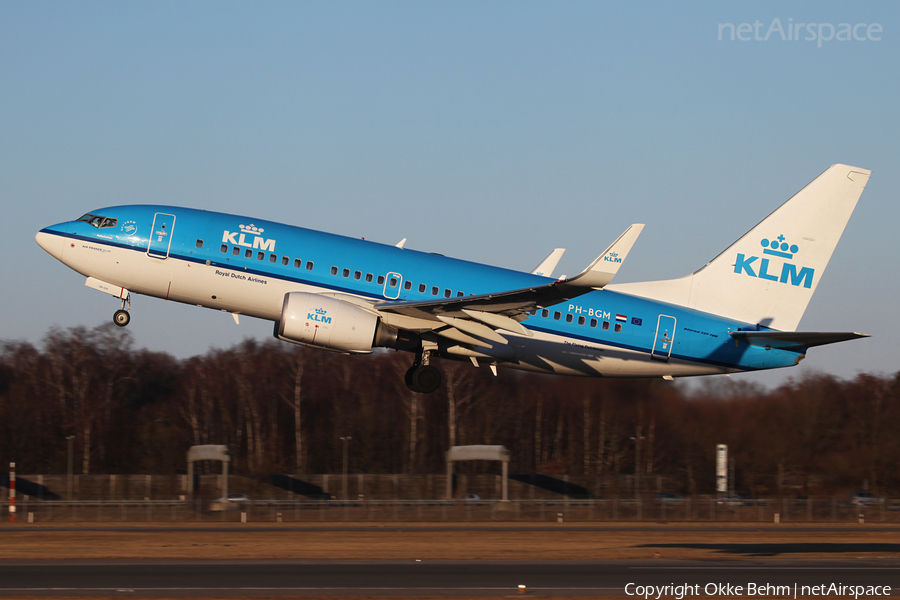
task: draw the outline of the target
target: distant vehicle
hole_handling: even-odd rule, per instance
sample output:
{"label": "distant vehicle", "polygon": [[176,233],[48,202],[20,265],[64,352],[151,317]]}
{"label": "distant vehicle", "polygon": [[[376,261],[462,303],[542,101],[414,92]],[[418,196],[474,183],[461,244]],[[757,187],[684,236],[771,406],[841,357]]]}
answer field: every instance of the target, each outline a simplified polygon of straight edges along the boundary
{"label": "distant vehicle", "polygon": [[877,495],[871,492],[854,492],[850,497],[850,503],[854,506],[873,506],[878,505],[883,501],[883,497]]}
{"label": "distant vehicle", "polygon": [[654,504],[661,505],[674,505],[683,504],[686,500],[683,496],[673,493],[656,493],[654,497]]}
{"label": "distant vehicle", "polygon": [[464,500],[468,501],[477,500],[481,500],[480,496],[476,494],[460,494],[455,497],[459,500]]}
{"label": "distant vehicle", "polygon": [[209,504],[208,510],[212,512],[221,512],[243,510],[241,504],[250,502],[250,498],[245,494],[234,493],[226,495],[227,497],[218,498]]}
{"label": "distant vehicle", "polygon": [[249,502],[250,498],[245,494],[231,493],[233,494],[228,494],[227,499],[226,497],[220,498],[213,502]]}
{"label": "distant vehicle", "polygon": [[734,507],[748,505],[752,505],[752,499],[745,496],[735,494],[721,493],[723,494],[718,494],[716,500],[718,505],[721,505]]}

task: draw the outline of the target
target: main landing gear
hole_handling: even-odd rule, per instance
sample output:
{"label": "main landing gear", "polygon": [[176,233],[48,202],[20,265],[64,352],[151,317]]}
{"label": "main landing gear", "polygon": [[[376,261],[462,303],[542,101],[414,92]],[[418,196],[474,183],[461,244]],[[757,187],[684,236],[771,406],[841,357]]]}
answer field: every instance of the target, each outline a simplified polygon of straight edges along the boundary
{"label": "main landing gear", "polygon": [[[113,322],[120,327],[124,327],[128,325],[130,321],[130,293],[126,298],[122,299],[122,303],[121,308],[114,313],[113,318]],[[126,309],[126,303],[128,308]]]}
{"label": "main landing gear", "polygon": [[406,373],[405,380],[407,387],[411,390],[418,393],[431,393],[437,390],[440,386],[442,380],[440,371],[435,367],[429,364],[429,351],[421,351],[417,353],[412,366]]}

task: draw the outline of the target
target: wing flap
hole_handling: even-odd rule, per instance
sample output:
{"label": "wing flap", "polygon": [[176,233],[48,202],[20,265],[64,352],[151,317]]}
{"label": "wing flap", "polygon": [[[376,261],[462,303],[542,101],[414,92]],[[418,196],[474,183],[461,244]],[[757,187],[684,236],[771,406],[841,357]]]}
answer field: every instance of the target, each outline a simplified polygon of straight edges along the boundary
{"label": "wing flap", "polygon": [[533,333],[516,320],[501,314],[477,311],[469,309],[462,309],[462,312],[474,319],[498,329],[502,329],[530,337],[533,337]]}
{"label": "wing flap", "polygon": [[458,342],[478,347],[492,348],[491,345],[477,338],[471,336],[453,327],[444,327],[446,328],[433,330],[436,334]]}
{"label": "wing flap", "polygon": [[508,344],[507,340],[486,325],[479,322],[466,319],[444,316],[446,315],[437,315],[437,319],[457,329],[469,334],[474,335],[499,344]]}

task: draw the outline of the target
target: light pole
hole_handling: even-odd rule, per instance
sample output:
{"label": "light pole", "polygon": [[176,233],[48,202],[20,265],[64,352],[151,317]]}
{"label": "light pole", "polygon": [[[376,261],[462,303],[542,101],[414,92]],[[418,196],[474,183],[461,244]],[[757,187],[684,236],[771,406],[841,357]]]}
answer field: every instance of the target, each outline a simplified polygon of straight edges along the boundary
{"label": "light pole", "polygon": [[348,442],[353,438],[350,436],[342,436],[339,438],[343,443],[343,465],[342,488],[342,495],[344,500],[347,500],[347,484],[348,462]]}
{"label": "light pole", "polygon": [[66,439],[68,443],[68,466],[67,489],[67,499],[71,502],[73,491],[73,444],[74,436],[67,436]]}

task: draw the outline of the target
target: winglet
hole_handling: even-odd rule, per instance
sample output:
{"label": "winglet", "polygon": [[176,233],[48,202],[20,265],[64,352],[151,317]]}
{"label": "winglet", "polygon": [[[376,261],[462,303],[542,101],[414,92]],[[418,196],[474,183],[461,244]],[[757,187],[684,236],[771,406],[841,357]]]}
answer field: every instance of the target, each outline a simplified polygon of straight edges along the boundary
{"label": "winglet", "polygon": [[531,274],[548,277],[552,277],[552,273],[557,266],[559,261],[565,252],[565,248],[556,248],[536,267],[532,270]]}
{"label": "winglet", "polygon": [[596,259],[587,269],[577,276],[563,282],[568,285],[576,285],[580,287],[602,288],[611,282],[643,229],[644,224],[633,224]]}
{"label": "winglet", "polygon": [[566,250],[565,248],[554,248],[552,252],[537,266],[531,271],[531,275],[539,275],[542,277],[553,277],[553,270],[559,262]]}
{"label": "winglet", "polygon": [[396,248],[404,249],[404,246],[407,240],[407,238],[404,238],[394,246],[398,247]]}

